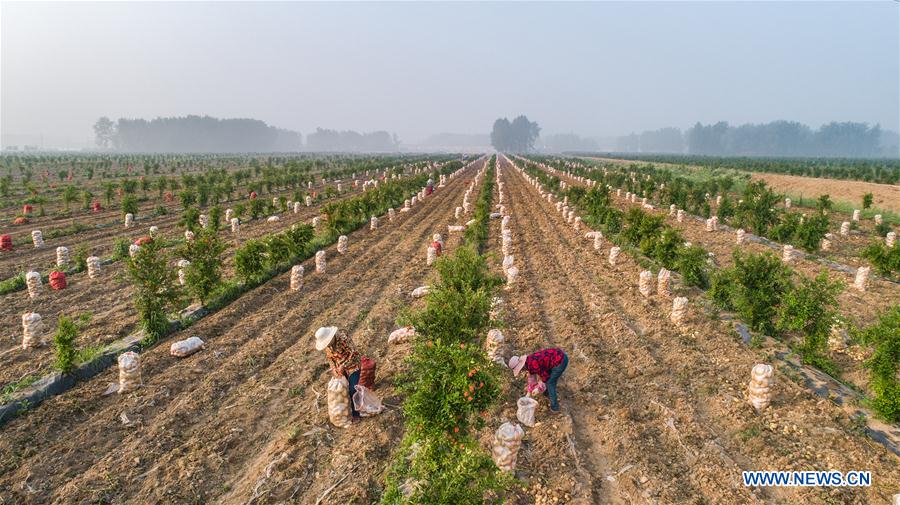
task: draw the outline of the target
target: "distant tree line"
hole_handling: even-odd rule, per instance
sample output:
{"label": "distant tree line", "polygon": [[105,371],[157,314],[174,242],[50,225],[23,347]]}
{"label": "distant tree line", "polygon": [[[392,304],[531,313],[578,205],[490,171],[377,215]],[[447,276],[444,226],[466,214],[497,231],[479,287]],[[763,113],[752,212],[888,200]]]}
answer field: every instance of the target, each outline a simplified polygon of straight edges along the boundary
{"label": "distant tree line", "polygon": [[617,141],[616,149],[625,152],[681,153],[684,153],[684,138],[682,132],[679,128],[674,128],[670,127],[651,131],[645,131],[640,134],[633,133],[626,136],[619,137]]}
{"label": "distant tree line", "polygon": [[447,147],[484,147],[490,145],[490,138],[489,134],[469,134],[447,133],[432,134],[419,144],[424,146]]}
{"label": "distant tree line", "polygon": [[[263,121],[252,119],[221,119],[205,116],[190,115],[183,117],[157,118],[152,120],[120,118],[115,122],[103,116],[93,125],[97,147],[125,152],[144,152],[151,153],[174,152],[222,153],[235,152],[296,152],[304,149],[301,133],[269,126]],[[307,137],[306,151],[329,152],[398,152],[400,142],[397,136],[384,131],[361,133],[353,131],[338,131],[319,128]]]}
{"label": "distant tree line", "polygon": [[683,133],[679,128],[665,128],[622,136],[616,139],[615,149],[620,152],[665,153],[731,156],[836,157],[897,157],[900,149],[900,137],[894,132],[880,130],[880,125],[870,126],[866,123],[844,122],[831,122],[816,130],[798,122],[778,120],[769,123],[732,126],[723,121],[713,124],[705,125],[699,122]]}
{"label": "distant tree line", "polygon": [[599,144],[595,139],[583,137],[572,133],[566,134],[554,134],[541,137],[540,143],[542,150],[553,152],[590,151],[595,151],[599,149]]}
{"label": "distant tree line", "polygon": [[520,115],[511,122],[506,118],[499,118],[494,122],[491,134],[491,143],[495,149],[499,151],[514,152],[528,152],[532,150],[535,142],[539,136],[540,128],[536,122],[530,122],[526,116]]}
{"label": "distant tree line", "polygon": [[879,125],[870,126],[866,123],[848,122],[831,122],[815,130],[801,123],[789,121],[775,121],[763,124],[749,124],[733,127],[726,122],[704,125],[698,122],[685,135],[688,152],[692,154],[715,155],[753,155],[798,156],[860,157],[876,157],[888,154],[882,146],[882,131]]}
{"label": "distant tree line", "polygon": [[251,119],[220,119],[207,116],[188,115],[184,117],[157,118],[152,120],[119,118],[115,123],[103,116],[93,125],[98,147],[130,152],[276,152],[299,151],[303,142],[299,133],[270,126],[263,121]]}
{"label": "distant tree line", "polygon": [[316,132],[307,135],[307,141],[306,150],[314,152],[395,152],[399,150],[400,141],[396,134],[390,134],[385,131],[379,131],[368,133],[360,133],[353,131],[339,131],[327,129],[317,128]]}

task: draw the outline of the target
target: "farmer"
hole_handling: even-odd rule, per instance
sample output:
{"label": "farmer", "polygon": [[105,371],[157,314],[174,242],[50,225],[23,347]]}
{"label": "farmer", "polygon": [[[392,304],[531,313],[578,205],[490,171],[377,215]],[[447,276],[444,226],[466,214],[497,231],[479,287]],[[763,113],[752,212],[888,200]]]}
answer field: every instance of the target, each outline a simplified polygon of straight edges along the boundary
{"label": "farmer", "polygon": [[[537,351],[530,355],[512,356],[509,361],[508,366],[516,378],[524,368],[528,373],[528,380],[527,389],[529,393],[540,391],[550,398],[550,407],[552,411],[558,412],[559,408],[557,392],[557,382],[565,370],[568,364],[568,357],[560,348],[548,348]],[[545,386],[546,390],[542,391],[541,380]]]}
{"label": "farmer", "polygon": [[318,351],[324,351],[334,377],[345,377],[349,383],[348,394],[350,398],[350,405],[353,418],[361,416],[353,404],[352,397],[360,378],[360,368],[361,356],[357,351],[346,332],[339,332],[337,326],[320,327],[315,334],[315,346]]}

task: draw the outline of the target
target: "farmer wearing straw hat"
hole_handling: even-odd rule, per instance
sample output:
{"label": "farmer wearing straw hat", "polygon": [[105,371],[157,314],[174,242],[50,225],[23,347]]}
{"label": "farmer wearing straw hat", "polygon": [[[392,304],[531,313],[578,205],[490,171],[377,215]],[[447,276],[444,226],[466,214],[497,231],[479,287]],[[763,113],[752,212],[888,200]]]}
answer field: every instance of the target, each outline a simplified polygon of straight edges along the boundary
{"label": "farmer wearing straw hat", "polygon": [[360,378],[360,368],[361,356],[355,348],[348,335],[343,331],[339,331],[336,326],[318,328],[315,337],[315,346],[317,351],[324,351],[333,375],[337,377],[344,377],[348,380],[349,386],[348,391],[352,416],[357,419],[360,415],[353,405],[352,397]]}
{"label": "farmer wearing straw hat", "polygon": [[[557,391],[557,383],[568,364],[568,357],[560,348],[548,348],[537,351],[531,355],[513,356],[509,359],[508,367],[516,377],[525,369],[528,373],[527,391],[531,394],[540,392],[549,397],[551,410],[555,412],[559,411]],[[541,380],[547,389],[542,391]]]}

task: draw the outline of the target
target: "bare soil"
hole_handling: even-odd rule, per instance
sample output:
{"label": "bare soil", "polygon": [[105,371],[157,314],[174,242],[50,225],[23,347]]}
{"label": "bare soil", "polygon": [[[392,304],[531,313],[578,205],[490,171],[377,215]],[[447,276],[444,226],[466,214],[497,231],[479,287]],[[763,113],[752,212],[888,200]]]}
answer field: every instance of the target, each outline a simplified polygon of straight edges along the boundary
{"label": "bare soil", "polygon": [[[102,267],[102,277],[90,280],[87,271],[67,276],[67,289],[55,291],[45,284],[42,297],[32,300],[25,290],[12,293],[0,297],[0,320],[12,322],[3,332],[0,342],[0,387],[30,375],[50,372],[54,357],[51,345],[25,350],[21,348],[21,325],[17,324],[24,312],[40,313],[48,331],[48,342],[52,337],[59,315],[75,316],[86,312],[91,314],[91,321],[79,336],[78,344],[81,348],[106,344],[134,332],[137,319],[131,302],[133,290],[126,277],[125,264],[121,261]],[[240,230],[240,242],[285,230],[294,224],[307,222],[321,213],[321,208],[327,203],[353,197],[360,192],[355,190],[345,193],[336,199],[326,200],[308,208],[303,206],[297,215],[291,211],[279,214],[280,222],[269,223],[263,218],[243,223]],[[224,274],[229,277],[233,272],[233,253],[239,243],[234,241],[229,227],[225,226],[220,235],[227,240],[228,248],[225,252]],[[160,239],[179,238],[181,230],[175,219],[161,220],[151,223],[160,227]],[[137,237],[147,234],[143,232],[130,232]],[[79,235],[78,240],[86,240]]]}
{"label": "bare soil", "polygon": [[[612,268],[606,261],[607,248],[598,254],[580,232],[575,232],[518,172],[505,168],[504,177],[510,194],[516,264],[520,269],[521,284],[510,292],[513,353],[525,353],[554,344],[567,351],[571,363],[560,381],[563,416],[554,418],[543,403],[537,419],[554,428],[550,432],[528,431],[525,453],[551,469],[530,482],[541,481],[586,503],[883,503],[900,490],[896,469],[900,458],[865,436],[839,407],[815,396],[778,370],[772,406],[758,415],[746,401],[746,387],[753,364],[768,361],[771,350],[746,348],[727,323],[706,318],[693,303],[689,323],[683,328],[673,327],[668,320],[672,300],[656,295],[646,299],[636,290],[640,266],[629,257]],[[872,488],[745,488],[741,483],[741,470],[803,470],[868,469],[874,474]],[[569,417],[572,421],[572,436],[579,463],[573,473],[562,432]],[[675,293],[695,298],[698,293],[675,286]],[[579,479],[578,467],[585,468],[588,477]],[[550,437],[551,443],[534,439],[541,434]]]}
{"label": "bare soil", "polygon": [[[797,273],[811,278],[825,271],[831,279],[838,279],[844,282],[845,288],[838,296],[841,314],[858,327],[873,325],[886,310],[900,303],[900,284],[871,275],[865,293],[852,288],[854,274],[841,272],[813,260],[795,259],[791,266]],[[733,253],[737,248],[734,232],[727,231],[707,232],[704,223],[686,215],[683,223],[678,223],[675,217],[668,215],[668,209],[656,209],[649,212],[666,217],[667,224],[679,230],[686,241],[699,245],[713,254],[712,261],[720,268],[727,268],[733,264]],[[845,352],[833,353],[832,359],[839,367],[843,379],[865,391],[868,387],[868,375],[863,365],[871,353],[871,349],[854,344]],[[849,237],[841,237],[837,232],[832,247],[838,251],[847,250],[862,240],[858,234],[853,234]],[[762,244],[746,241],[741,250],[745,252],[768,253],[781,257],[781,252]],[[613,191],[611,196],[614,203],[622,210],[641,205],[631,203],[623,196],[617,197]],[[850,257],[845,253],[844,258],[849,266],[860,266],[868,264],[864,259]],[[564,176],[571,184],[582,184],[573,178]]]}
{"label": "bare soil", "polygon": [[[248,293],[225,308],[142,354],[144,388],[126,395],[101,396],[108,384],[117,380],[114,368],[45,403],[5,426],[0,442],[0,487],[7,490],[0,502],[31,503],[63,502],[166,503],[206,502],[247,503],[313,503],[337,482],[341,482],[322,503],[370,503],[378,497],[392,449],[403,433],[398,403],[386,378],[399,368],[405,353],[402,347],[388,348],[386,340],[399,309],[411,302],[407,295],[429,274],[424,255],[433,233],[445,233],[464,190],[463,177],[458,177],[408,213],[374,231],[363,229],[351,234],[348,254],[341,256],[329,247],[327,274],[308,273],[301,292],[289,292],[289,274],[282,275]],[[327,422],[324,392],[330,376],[323,355],[312,350],[312,335],[317,327],[334,324],[347,329],[363,353],[378,360],[378,391],[390,410],[340,431]],[[168,355],[168,342],[197,334],[207,342],[206,350],[181,360]],[[314,272],[312,261],[307,261],[306,272]]]}
{"label": "bare soil", "polygon": [[[24,245],[17,245],[12,252],[0,252],[0,280],[6,279],[29,269],[43,272],[55,266],[56,256],[55,250],[59,246],[67,246],[72,257],[82,245],[88,250],[89,255],[106,256],[112,252],[115,240],[119,238],[125,238],[131,241],[148,234],[149,226],[157,226],[163,235],[175,236],[177,223],[181,218],[181,211],[179,206],[173,203],[165,204],[168,214],[150,218],[146,218],[159,204],[164,205],[160,202],[146,204],[141,207],[142,213],[137,214],[134,227],[125,229],[121,209],[105,210],[99,213],[78,212],[69,217],[49,217],[38,218],[25,225],[13,226],[3,229],[2,233],[11,235],[15,241],[24,237],[29,242]],[[91,227],[91,229],[74,234],[50,239],[48,233],[52,229],[67,227],[77,223]],[[44,247],[35,249],[30,242],[31,230],[41,230],[44,235]],[[294,190],[287,190],[259,197],[270,199],[274,196],[290,195]],[[345,189],[343,195],[359,192],[350,183],[349,190]],[[235,204],[247,199],[242,198],[229,203]],[[321,190],[321,186],[314,186],[316,190]]]}
{"label": "bare soil", "polygon": [[900,186],[894,185],[873,183],[861,181],[843,180],[755,172],[751,174],[753,180],[763,180],[769,186],[779,192],[796,195],[801,195],[805,198],[817,198],[821,195],[828,194],[836,201],[843,201],[851,203],[860,208],[863,197],[866,193],[872,193],[874,198],[873,207],[886,209],[896,213],[900,212]]}

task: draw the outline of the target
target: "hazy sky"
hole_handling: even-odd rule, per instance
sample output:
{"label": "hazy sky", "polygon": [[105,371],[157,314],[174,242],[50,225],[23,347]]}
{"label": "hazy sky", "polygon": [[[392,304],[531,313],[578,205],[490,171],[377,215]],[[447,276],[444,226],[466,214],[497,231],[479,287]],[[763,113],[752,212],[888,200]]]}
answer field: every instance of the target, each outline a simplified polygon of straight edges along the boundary
{"label": "hazy sky", "polygon": [[888,0],[876,2],[739,3],[735,2],[591,3],[0,3],[0,127],[5,143],[33,142],[42,133],[46,144],[81,146],[92,141],[91,125],[101,114],[112,118],[204,114],[222,117],[252,117],[306,134],[317,127],[394,131],[408,143],[438,132],[487,133],[495,117],[525,113],[548,133],[573,132],[588,136],[613,135],[668,126],[688,127],[696,121],[763,122],[778,119],[798,120],[816,127],[830,120],[877,122],[887,129],[900,130],[900,3]]}

